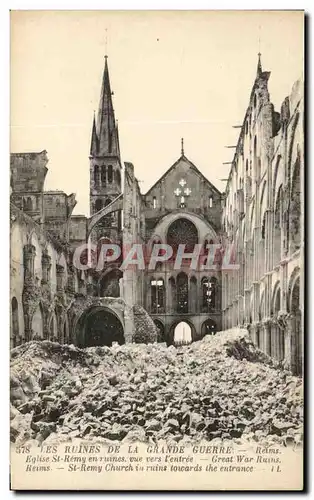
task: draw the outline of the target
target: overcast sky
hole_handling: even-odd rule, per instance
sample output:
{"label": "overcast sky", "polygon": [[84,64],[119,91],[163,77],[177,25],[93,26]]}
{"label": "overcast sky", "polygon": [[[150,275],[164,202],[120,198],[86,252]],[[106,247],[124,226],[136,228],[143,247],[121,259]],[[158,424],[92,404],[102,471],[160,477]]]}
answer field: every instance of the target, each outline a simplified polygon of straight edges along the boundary
{"label": "overcast sky", "polygon": [[106,28],[108,35],[108,60],[116,117],[119,121],[122,161],[132,161],[142,192],[146,192],[150,187],[180,156],[180,138],[184,137],[186,155],[218,189],[223,190],[226,183],[219,180],[228,176],[229,166],[222,163],[232,160],[233,150],[224,147],[236,144],[239,130],[231,127],[242,122],[256,73],[257,53],[261,50],[263,70],[271,71],[269,86],[272,101],[279,112],[282,100],[291,92],[292,84],[303,74],[303,15],[297,12],[183,12],[113,12],[95,11],[21,12],[12,13],[11,36],[11,152],[22,152],[47,150],[49,161],[45,189],[58,189],[75,193],[78,203],[73,213],[89,214],[89,150],[93,113],[98,107],[105,52]]}

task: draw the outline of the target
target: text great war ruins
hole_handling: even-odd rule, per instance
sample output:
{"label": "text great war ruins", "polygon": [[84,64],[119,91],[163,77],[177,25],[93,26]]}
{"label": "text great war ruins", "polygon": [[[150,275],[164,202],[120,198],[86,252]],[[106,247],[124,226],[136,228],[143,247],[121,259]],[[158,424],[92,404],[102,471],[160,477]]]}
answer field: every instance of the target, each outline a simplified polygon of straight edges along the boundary
{"label": "text great war ruins", "polygon": [[[304,204],[303,81],[291,82],[291,94],[283,97],[281,109],[275,111],[268,92],[269,71],[264,71],[259,54],[255,79],[252,85],[224,193],[215,188],[215,179],[208,179],[186,155],[182,140],[180,157],[145,194],[141,193],[133,164],[121,162],[118,125],[114,114],[107,56],[105,61],[98,111],[93,121],[89,157],[90,183],[90,217],[71,214],[76,203],[74,194],[68,195],[61,191],[44,191],[48,160],[46,151],[11,154],[11,346],[15,347],[31,340],[49,340],[81,347],[129,343],[165,342],[169,345],[187,343],[237,326],[248,329],[252,340],[258,348],[298,375],[302,374],[303,346],[303,235]],[[201,246],[201,255],[206,259],[209,246],[221,245],[221,256],[228,245],[232,246],[236,269],[224,269],[218,256],[213,269],[174,268],[174,257],[180,244],[185,244],[185,252],[192,254],[197,244]],[[151,248],[156,244],[167,244],[173,249],[173,256],[165,262],[158,262],[154,269],[131,266],[121,269],[125,251],[135,244]],[[122,249],[120,257],[98,269],[91,265],[84,270],[77,268],[72,261],[75,250],[88,242],[96,246],[97,258],[104,244],[117,244]],[[87,252],[85,264],[92,262],[93,256]]]}

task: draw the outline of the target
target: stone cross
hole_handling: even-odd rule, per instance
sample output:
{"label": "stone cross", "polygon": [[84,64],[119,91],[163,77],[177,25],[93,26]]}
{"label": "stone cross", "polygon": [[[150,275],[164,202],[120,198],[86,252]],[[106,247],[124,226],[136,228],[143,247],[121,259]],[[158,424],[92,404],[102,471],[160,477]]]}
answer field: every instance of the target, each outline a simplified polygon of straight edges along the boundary
{"label": "stone cross", "polygon": [[183,179],[181,179],[179,183],[183,188],[186,184],[186,181]]}
{"label": "stone cross", "polygon": [[178,196],[181,194],[181,191],[178,187],[174,192],[175,195]]}

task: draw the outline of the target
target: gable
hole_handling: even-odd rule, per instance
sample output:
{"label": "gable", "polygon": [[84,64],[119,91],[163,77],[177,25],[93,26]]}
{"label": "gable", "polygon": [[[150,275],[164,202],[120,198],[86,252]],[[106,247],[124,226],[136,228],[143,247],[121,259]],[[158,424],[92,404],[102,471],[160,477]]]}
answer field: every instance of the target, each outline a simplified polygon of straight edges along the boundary
{"label": "gable", "polygon": [[181,171],[183,175],[184,174],[191,173],[194,171],[213,191],[220,195],[221,193],[202,173],[189,159],[182,155],[162,176],[147,192],[143,197],[150,196],[155,189],[160,183],[164,182],[168,179],[173,179],[173,175],[177,174],[179,175]]}

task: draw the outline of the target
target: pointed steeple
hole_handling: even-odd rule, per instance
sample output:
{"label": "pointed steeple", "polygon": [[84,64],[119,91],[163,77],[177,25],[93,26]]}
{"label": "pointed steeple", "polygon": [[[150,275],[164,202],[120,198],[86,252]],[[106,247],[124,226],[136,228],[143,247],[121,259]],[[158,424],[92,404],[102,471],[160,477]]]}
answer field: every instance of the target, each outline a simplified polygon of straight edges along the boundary
{"label": "pointed steeple", "polygon": [[97,155],[98,151],[98,139],[97,135],[96,128],[95,111],[94,113],[92,131],[91,143],[90,150],[90,155],[93,156]]}
{"label": "pointed steeple", "polygon": [[100,99],[98,113],[96,130],[98,139],[98,155],[111,155],[118,156],[118,151],[115,145],[117,141],[113,138],[116,132],[116,128],[114,112],[112,100],[112,94],[110,84],[107,56],[105,56],[105,66],[103,76]]}
{"label": "pointed steeple", "polygon": [[257,77],[259,77],[262,73],[261,55],[260,51],[258,54],[257,74]]}

